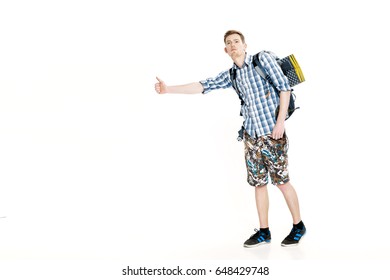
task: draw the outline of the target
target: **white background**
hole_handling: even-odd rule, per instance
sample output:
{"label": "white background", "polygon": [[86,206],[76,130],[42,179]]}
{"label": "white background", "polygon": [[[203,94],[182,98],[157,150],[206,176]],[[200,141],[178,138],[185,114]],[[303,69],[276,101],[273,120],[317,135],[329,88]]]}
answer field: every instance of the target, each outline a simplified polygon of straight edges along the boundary
{"label": "white background", "polygon": [[[337,260],[343,262],[370,263],[376,271],[382,262],[390,259],[389,231],[388,128],[388,16],[383,1],[229,1],[107,1],[1,1],[0,8],[0,253],[1,266],[10,262],[17,266],[25,261],[94,261],[147,264],[168,261],[261,261],[299,260],[304,262]],[[216,75],[233,64],[224,52],[223,33],[230,29],[236,29],[245,33],[249,54],[268,49],[283,57],[294,52],[305,74],[306,82],[296,87],[297,105],[301,107],[286,124],[290,142],[290,175],[300,198],[302,216],[309,232],[298,248],[281,248],[279,243],[291,230],[291,217],[278,189],[270,185],[270,222],[273,244],[248,251],[241,246],[258,225],[253,190],[247,183],[242,144],[235,140],[242,121],[239,112],[239,101],[234,90],[215,91],[207,95],[157,95],[153,89],[156,75],[172,85],[192,82]],[[12,274],[16,280],[23,274]]]}

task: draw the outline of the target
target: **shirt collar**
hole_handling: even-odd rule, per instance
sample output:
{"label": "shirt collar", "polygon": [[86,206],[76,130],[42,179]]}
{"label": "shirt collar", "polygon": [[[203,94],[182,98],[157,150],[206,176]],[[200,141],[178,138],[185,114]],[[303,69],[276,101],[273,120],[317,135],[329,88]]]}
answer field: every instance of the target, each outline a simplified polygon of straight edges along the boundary
{"label": "shirt collar", "polygon": [[[244,64],[242,68],[243,68],[250,65],[250,64],[252,60],[252,55],[246,53],[245,59],[244,60]],[[240,69],[234,62],[233,64],[233,68],[236,69]]]}

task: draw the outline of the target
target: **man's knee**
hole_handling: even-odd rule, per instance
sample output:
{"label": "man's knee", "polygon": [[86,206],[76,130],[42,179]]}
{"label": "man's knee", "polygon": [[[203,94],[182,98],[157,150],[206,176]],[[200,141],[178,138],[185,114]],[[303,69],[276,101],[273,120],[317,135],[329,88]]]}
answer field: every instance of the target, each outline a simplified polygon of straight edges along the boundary
{"label": "man's knee", "polygon": [[292,186],[290,182],[288,180],[288,182],[280,184],[277,185],[278,188],[283,192],[287,190]]}

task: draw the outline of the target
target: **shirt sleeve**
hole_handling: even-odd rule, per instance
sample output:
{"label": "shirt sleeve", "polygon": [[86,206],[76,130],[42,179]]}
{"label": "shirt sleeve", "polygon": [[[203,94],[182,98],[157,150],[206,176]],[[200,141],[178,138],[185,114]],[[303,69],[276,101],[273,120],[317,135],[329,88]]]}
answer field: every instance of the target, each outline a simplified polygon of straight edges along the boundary
{"label": "shirt sleeve", "polygon": [[290,91],[291,89],[288,79],[284,74],[281,69],[275,58],[270,54],[266,52],[264,52],[261,56],[260,60],[267,73],[271,79],[276,88],[280,91]]}
{"label": "shirt sleeve", "polygon": [[232,85],[229,73],[229,71],[227,70],[220,73],[214,78],[210,78],[203,80],[200,81],[204,89],[202,93],[205,94],[213,90],[219,89],[223,89],[231,87]]}

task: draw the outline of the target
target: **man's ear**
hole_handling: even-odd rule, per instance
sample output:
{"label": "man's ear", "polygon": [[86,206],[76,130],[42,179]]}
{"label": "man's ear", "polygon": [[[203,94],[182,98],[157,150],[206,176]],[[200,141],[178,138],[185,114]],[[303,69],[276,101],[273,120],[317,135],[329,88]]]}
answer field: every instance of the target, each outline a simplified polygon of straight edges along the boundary
{"label": "man's ear", "polygon": [[226,46],[224,49],[225,53],[228,53]]}

